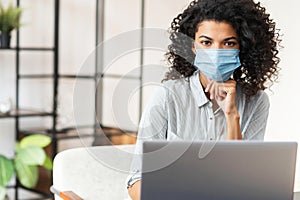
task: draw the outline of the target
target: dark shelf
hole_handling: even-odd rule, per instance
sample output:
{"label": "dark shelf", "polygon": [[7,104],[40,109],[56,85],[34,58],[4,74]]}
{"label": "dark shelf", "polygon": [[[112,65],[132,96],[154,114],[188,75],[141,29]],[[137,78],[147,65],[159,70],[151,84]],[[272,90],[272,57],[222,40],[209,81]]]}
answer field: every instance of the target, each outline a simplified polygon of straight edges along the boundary
{"label": "dark shelf", "polygon": [[22,75],[18,75],[20,76],[17,78],[28,79],[34,79],[49,78],[54,78],[54,75],[52,74],[26,74]]}
{"label": "dark shelf", "polygon": [[48,112],[43,111],[39,111],[30,109],[19,109],[17,110],[13,110],[10,112],[5,114],[1,113],[0,114],[0,118],[7,118],[22,117],[26,117],[43,116],[50,116],[53,114]]}
{"label": "dark shelf", "polygon": [[38,47],[22,47],[16,48],[18,47],[4,48],[0,47],[0,50],[11,50],[16,51],[14,50],[27,51],[53,51],[56,49],[49,47],[50,48]]}
{"label": "dark shelf", "polygon": [[[79,136],[77,130],[77,129],[81,131],[79,133],[84,132],[84,134],[80,134],[80,137],[82,136],[85,137],[92,137],[94,134],[94,127],[91,125],[86,125],[88,126],[72,127],[68,127],[56,130],[54,134],[52,129],[43,127],[39,128],[32,129],[28,130],[20,130],[20,133],[23,134],[27,135],[38,134],[43,134],[53,138],[56,137],[56,139],[67,139],[78,138]],[[55,137],[54,135],[55,133]]]}
{"label": "dark shelf", "polygon": [[59,78],[72,79],[77,79],[75,78],[84,79],[94,79],[97,77],[93,75],[79,75],[65,74],[61,74],[60,73]]}
{"label": "dark shelf", "polygon": [[[23,75],[19,75],[19,78],[26,79],[32,79],[49,78],[54,78],[54,75],[52,74],[25,74]],[[69,74],[71,75],[64,74],[62,75],[57,75],[57,78],[71,79],[75,79],[79,78],[80,79],[95,79],[96,77],[97,76],[87,75],[80,75],[80,76]]]}
{"label": "dark shelf", "polygon": [[[59,73],[58,78],[67,79],[96,79],[97,77],[98,76],[92,75],[82,75],[64,74],[60,74]],[[141,77],[135,76],[124,75],[108,74],[102,74],[101,77],[104,78],[120,79],[122,78],[126,79],[139,80],[141,79]],[[52,74],[22,74],[24,75],[19,75],[19,78],[27,79],[31,79],[31,78],[35,79],[46,78],[54,78],[54,75]]]}
{"label": "dark shelf", "polygon": [[[130,131],[121,130],[116,128],[106,127],[99,129],[96,130],[96,135],[95,132],[94,128],[91,124],[90,126],[86,125],[88,126],[74,127],[70,127],[61,129],[56,131],[55,135],[56,139],[60,140],[69,139],[83,138],[92,137],[96,137],[96,138],[105,136],[108,137],[124,135],[124,134],[131,135],[136,135],[136,132]],[[42,134],[47,135],[53,138],[52,130],[48,128],[36,128],[38,129],[26,130],[21,130],[20,133],[26,135],[38,134]]]}
{"label": "dark shelf", "polygon": [[96,75],[81,75],[65,74],[61,74],[60,73],[59,78],[74,79],[78,78],[81,79],[96,79],[98,77],[106,78],[119,79],[123,78],[126,79],[139,80],[142,78],[139,76],[121,75],[115,74],[107,74],[101,73],[103,74],[98,74],[98,76]]}

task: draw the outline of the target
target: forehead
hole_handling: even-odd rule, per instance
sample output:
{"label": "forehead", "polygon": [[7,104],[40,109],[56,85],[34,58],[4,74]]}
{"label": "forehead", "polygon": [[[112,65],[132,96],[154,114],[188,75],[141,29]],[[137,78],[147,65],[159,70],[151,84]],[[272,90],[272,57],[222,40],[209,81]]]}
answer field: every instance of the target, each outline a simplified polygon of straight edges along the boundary
{"label": "forehead", "polygon": [[219,22],[211,20],[207,20],[200,22],[198,25],[198,29],[196,33],[196,37],[203,35],[213,38],[223,38],[230,37],[234,36],[237,37],[236,31],[234,29],[231,24],[230,24],[226,22]]}

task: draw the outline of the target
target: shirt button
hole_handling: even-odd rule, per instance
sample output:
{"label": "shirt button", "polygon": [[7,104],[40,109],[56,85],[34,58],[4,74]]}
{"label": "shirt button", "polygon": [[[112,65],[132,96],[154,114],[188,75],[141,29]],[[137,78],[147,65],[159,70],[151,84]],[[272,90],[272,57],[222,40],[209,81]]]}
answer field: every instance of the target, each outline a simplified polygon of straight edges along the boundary
{"label": "shirt button", "polygon": [[208,118],[211,120],[214,118],[210,117]]}
{"label": "shirt button", "polygon": [[209,102],[208,106],[211,108],[212,108],[212,102]]}
{"label": "shirt button", "polygon": [[211,137],[210,140],[213,140]]}

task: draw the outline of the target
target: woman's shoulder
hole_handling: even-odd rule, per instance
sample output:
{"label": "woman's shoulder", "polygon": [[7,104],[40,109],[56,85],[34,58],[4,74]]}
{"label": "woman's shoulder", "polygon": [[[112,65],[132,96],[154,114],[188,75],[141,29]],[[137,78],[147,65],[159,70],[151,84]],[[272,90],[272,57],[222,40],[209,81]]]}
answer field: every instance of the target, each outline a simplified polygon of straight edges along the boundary
{"label": "woman's shoulder", "polygon": [[256,103],[269,103],[269,98],[267,93],[263,90],[259,90],[255,95],[251,96],[249,100]]}
{"label": "woman's shoulder", "polygon": [[172,99],[176,98],[181,98],[185,96],[189,96],[188,94],[190,89],[189,88],[189,80],[187,79],[181,78],[183,79],[170,80],[164,81],[161,83],[156,85],[155,87],[156,89],[152,92],[154,92],[152,96],[154,101],[162,103],[164,101],[169,101]]}
{"label": "woman's shoulder", "polygon": [[164,81],[162,84],[165,88],[170,89],[173,91],[187,91],[189,88],[190,79],[189,77],[187,78],[183,78],[171,80]]}
{"label": "woman's shoulder", "polygon": [[268,95],[264,90],[260,90],[254,95],[248,98],[246,96],[242,91],[242,87],[238,85],[237,86],[237,91],[238,99],[239,99],[248,103],[249,104],[255,104],[259,103],[262,104],[269,105],[269,99]]}
{"label": "woman's shoulder", "polygon": [[164,106],[167,102],[169,103],[175,99],[181,98],[188,95],[184,95],[187,93],[188,82],[186,80],[182,79],[179,79],[175,80],[168,80],[161,83],[155,85],[152,95],[151,95],[147,105],[151,107],[155,106],[156,105],[160,105]]}
{"label": "woman's shoulder", "polygon": [[267,93],[263,90],[259,90],[256,95],[255,95],[252,97],[256,103],[257,103],[261,104],[265,106],[269,106],[270,102],[269,104],[269,97]]}

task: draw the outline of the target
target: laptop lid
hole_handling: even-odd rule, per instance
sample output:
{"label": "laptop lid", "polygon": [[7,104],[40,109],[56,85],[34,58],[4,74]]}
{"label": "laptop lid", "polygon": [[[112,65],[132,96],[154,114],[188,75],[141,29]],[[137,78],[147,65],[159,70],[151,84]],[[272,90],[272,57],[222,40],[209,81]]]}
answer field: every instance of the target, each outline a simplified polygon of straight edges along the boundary
{"label": "laptop lid", "polygon": [[268,200],[293,200],[293,195],[297,142],[270,142],[236,141],[218,141],[188,142],[176,141],[172,142],[162,141],[145,141],[143,145],[142,177],[141,200],[165,199],[176,199],[235,200],[251,200],[255,199]]}

